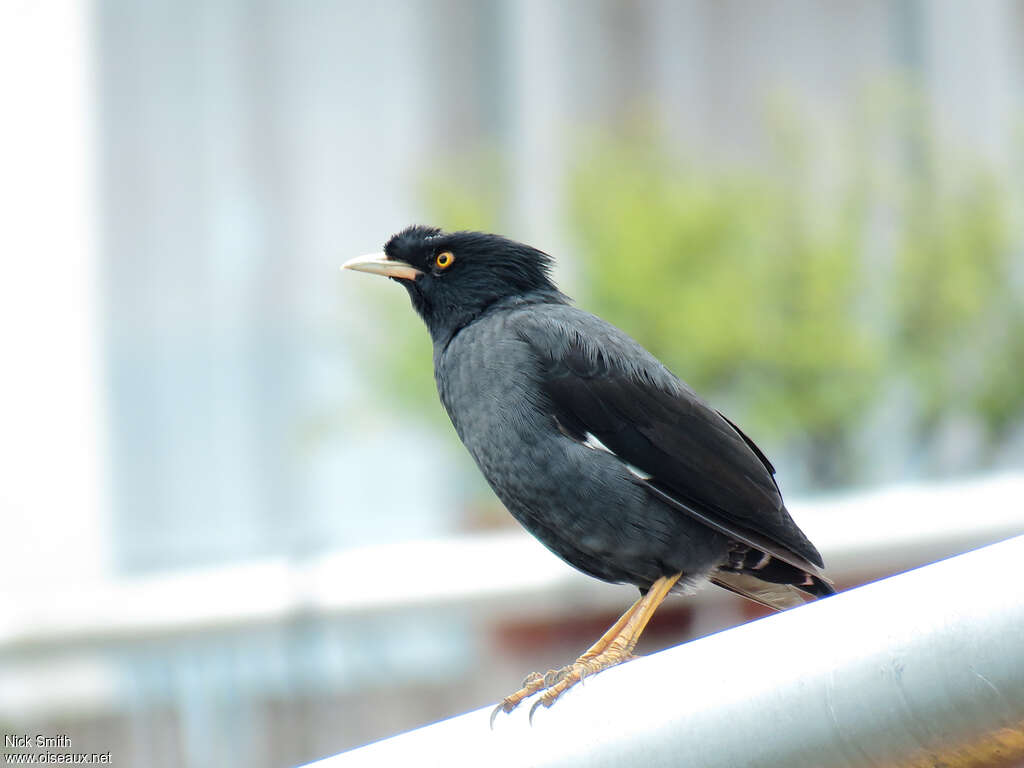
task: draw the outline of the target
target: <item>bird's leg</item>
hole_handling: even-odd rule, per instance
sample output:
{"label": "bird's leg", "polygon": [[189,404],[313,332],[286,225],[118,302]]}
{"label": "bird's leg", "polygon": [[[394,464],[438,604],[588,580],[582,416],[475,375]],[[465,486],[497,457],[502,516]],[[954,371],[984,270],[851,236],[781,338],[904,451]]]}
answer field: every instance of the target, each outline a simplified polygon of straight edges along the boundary
{"label": "bird's leg", "polygon": [[[516,708],[522,701],[538,691],[553,686],[563,678],[571,670],[571,665],[557,670],[553,669],[544,674],[533,672],[524,680],[523,685],[518,691],[504,698],[491,714],[491,724],[499,711],[510,712]],[[647,596],[641,596],[633,604],[601,637],[584,655],[600,653],[614,640],[619,636],[633,614],[640,606]]]}
{"label": "bird's leg", "polygon": [[627,619],[616,634],[605,642],[606,636],[564,670],[555,684],[547,687],[532,709],[531,714],[541,705],[549,707],[567,690],[588,675],[594,674],[630,659],[641,634],[657,608],[669,593],[682,574],[678,573],[673,575],[659,578],[648,591],[623,618]]}
{"label": "bird's leg", "polygon": [[629,659],[641,634],[654,612],[678,580],[681,574],[659,578],[644,595],[640,597],[600,639],[589,648],[572,664],[559,670],[550,670],[545,676],[534,672],[525,680],[522,688],[504,699],[492,712],[491,723],[499,711],[511,712],[526,698],[541,690],[546,689],[534,708],[541,704],[549,708],[563,692],[587,676],[598,672]]}

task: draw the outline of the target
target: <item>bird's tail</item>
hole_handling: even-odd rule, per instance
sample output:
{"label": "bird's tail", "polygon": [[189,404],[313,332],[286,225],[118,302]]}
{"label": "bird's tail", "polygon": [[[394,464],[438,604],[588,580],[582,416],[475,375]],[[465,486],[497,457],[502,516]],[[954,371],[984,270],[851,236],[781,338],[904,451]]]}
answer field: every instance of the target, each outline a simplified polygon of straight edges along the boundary
{"label": "bird's tail", "polygon": [[807,596],[795,587],[787,584],[775,584],[763,581],[747,574],[725,571],[719,571],[709,579],[714,584],[774,610],[781,611],[804,604],[808,600]]}
{"label": "bird's tail", "polygon": [[713,583],[767,607],[780,611],[801,605],[811,599],[826,597],[836,592],[828,580],[816,574],[810,574],[790,564],[772,557],[757,568],[756,573],[746,570],[719,569],[709,578]]}

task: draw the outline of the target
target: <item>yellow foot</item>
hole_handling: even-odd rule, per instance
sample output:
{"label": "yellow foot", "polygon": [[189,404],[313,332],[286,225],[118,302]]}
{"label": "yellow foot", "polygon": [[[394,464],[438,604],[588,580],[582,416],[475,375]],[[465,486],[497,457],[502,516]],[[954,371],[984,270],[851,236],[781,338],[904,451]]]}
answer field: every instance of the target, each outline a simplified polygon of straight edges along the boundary
{"label": "yellow foot", "polygon": [[534,714],[541,705],[548,709],[566,691],[589,676],[630,660],[637,657],[627,651],[623,651],[615,646],[603,652],[588,658],[586,654],[571,665],[559,670],[556,678],[552,680],[552,684],[545,686],[545,690],[531,708],[529,714],[529,720],[532,724]]}
{"label": "yellow foot", "polygon": [[525,699],[540,691],[544,692],[530,710],[529,718],[532,724],[533,714],[540,705],[549,707],[567,690],[585,678],[610,667],[635,658],[633,654],[616,649],[611,649],[596,655],[586,654],[578,659],[573,664],[557,670],[550,670],[543,675],[533,672],[524,681],[522,688],[504,699],[491,713],[490,722],[492,727],[499,712],[510,713]]}
{"label": "yellow foot", "polygon": [[590,648],[572,664],[559,670],[550,670],[545,674],[533,673],[528,676],[519,690],[503,699],[491,713],[490,720],[492,729],[498,712],[511,713],[523,700],[542,690],[539,700],[531,707],[529,718],[532,724],[533,715],[539,706],[550,707],[565,691],[588,676],[634,658],[632,652],[639,637],[654,611],[667,595],[681,574],[675,574],[671,576],[659,578],[643,596]]}
{"label": "yellow foot", "polygon": [[556,684],[568,673],[569,666],[558,670],[551,669],[545,674],[534,672],[527,676],[520,689],[503,699],[492,712],[490,716],[490,722],[492,729],[495,719],[500,712],[510,713],[524,700],[537,692],[548,688]]}

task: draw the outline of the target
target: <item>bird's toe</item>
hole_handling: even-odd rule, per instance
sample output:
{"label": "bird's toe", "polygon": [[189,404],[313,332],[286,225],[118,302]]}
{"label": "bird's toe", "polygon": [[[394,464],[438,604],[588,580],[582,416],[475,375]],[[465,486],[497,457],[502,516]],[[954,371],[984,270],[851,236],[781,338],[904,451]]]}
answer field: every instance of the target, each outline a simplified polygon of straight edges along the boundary
{"label": "bird's toe", "polygon": [[543,677],[543,687],[549,688],[555,685],[563,679],[571,668],[567,666],[557,670],[553,669],[549,670]]}
{"label": "bird's toe", "polygon": [[547,676],[537,672],[530,672],[522,683],[522,688],[527,688],[537,683],[543,682]]}

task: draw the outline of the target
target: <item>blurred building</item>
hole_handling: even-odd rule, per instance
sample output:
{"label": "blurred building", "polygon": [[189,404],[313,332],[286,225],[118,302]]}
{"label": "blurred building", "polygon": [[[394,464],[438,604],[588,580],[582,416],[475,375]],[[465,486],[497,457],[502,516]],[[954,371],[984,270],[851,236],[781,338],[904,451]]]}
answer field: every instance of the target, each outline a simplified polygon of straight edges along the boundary
{"label": "blurred building", "polygon": [[[359,390],[360,376],[347,359],[339,325],[360,327],[353,295],[362,287],[338,280],[334,267],[345,254],[375,249],[389,233],[428,214],[429,205],[417,196],[421,174],[441,172],[434,159],[487,142],[509,157],[513,193],[503,214],[510,232],[550,246],[563,239],[560,176],[575,129],[627,120],[639,111],[658,116],[684,143],[733,158],[756,154],[763,144],[765,99],[781,88],[837,117],[869,79],[886,72],[904,72],[922,82],[944,127],[998,158],[1009,157],[1021,96],[1022,6],[995,2],[967,13],[956,4],[902,2],[749,4],[701,2],[599,3],[407,2],[348,4],[151,3],[98,2],[95,8],[105,337],[111,394],[115,560],[128,571],[345,545],[406,528],[413,535],[450,528],[449,500],[422,493],[431,476],[416,458],[429,448],[395,432],[370,445],[346,425],[309,447],[303,436]],[[385,452],[410,472],[403,484],[390,483],[359,457]],[[345,515],[373,503],[379,515]]]}
{"label": "blurred building", "polygon": [[[896,72],[921,86],[935,124],[1001,167],[1013,164],[1024,95],[1024,3],[1007,0],[978,4],[877,0],[850,3],[579,0],[389,0],[380,3],[97,0],[91,4],[23,3],[6,12],[3,68],[20,116],[0,151],[15,170],[4,209],[25,211],[0,238],[0,249],[22,263],[0,294],[1,318],[19,369],[3,402],[6,465],[14,467],[0,520],[27,543],[0,571],[8,585],[0,655],[0,723],[8,730],[63,730],[126,765],[289,765],[488,701],[531,665],[550,665],[583,644],[616,612],[590,592],[568,591],[582,616],[567,628],[551,611],[480,620],[470,607],[438,614],[393,610],[361,619],[280,597],[308,594],[301,565],[344,549],[455,533],[467,498],[463,481],[438,482],[438,467],[467,462],[431,431],[404,426],[367,384],[351,349],[372,335],[359,279],[341,280],[336,267],[348,256],[378,249],[388,233],[431,216],[422,180],[444,173],[445,160],[483,147],[499,153],[509,171],[499,220],[508,234],[572,256],[565,225],[565,162],[581,132],[651,117],[695,152],[743,163],[763,153],[765,100],[783,90],[834,121],[867,81]],[[187,595],[203,595],[206,579],[238,590],[242,617],[219,629],[216,616],[193,616]],[[362,579],[320,584],[340,600],[373,594],[379,576],[404,567],[396,561],[368,563]],[[664,643],[728,622],[681,611],[664,625]],[[137,629],[101,631],[110,605],[154,612]],[[288,608],[267,619],[245,618],[278,599]],[[80,612],[75,629],[47,606]],[[144,583],[146,599],[133,604],[122,593]],[[408,312],[404,295],[390,293],[394,312]],[[266,563],[291,564],[252,579]]]}

